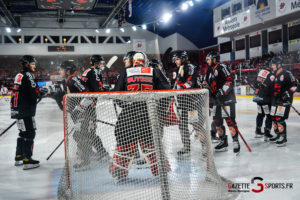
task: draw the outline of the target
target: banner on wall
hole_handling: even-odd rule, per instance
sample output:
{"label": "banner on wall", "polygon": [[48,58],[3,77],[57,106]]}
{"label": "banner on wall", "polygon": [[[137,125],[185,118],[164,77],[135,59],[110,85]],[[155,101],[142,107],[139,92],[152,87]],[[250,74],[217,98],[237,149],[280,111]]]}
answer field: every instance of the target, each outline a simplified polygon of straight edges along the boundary
{"label": "banner on wall", "polygon": [[146,40],[144,39],[133,39],[133,50],[136,51],[146,52]]}
{"label": "banner on wall", "polygon": [[215,37],[231,32],[244,28],[250,25],[250,13],[248,12],[244,12],[231,17],[227,18],[219,22],[215,23],[214,29]]}
{"label": "banner on wall", "polygon": [[276,0],[276,15],[277,17],[281,16],[295,12],[300,11],[300,0]]}

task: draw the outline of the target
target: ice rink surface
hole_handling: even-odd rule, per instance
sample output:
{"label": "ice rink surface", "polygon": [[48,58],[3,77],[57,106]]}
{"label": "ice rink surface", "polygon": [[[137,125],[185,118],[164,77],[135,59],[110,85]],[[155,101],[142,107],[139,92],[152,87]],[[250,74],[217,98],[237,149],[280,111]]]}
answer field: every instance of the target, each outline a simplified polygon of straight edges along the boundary
{"label": "ice rink surface", "polygon": [[[258,193],[249,192],[240,194],[239,199],[257,199],[261,200],[270,199],[281,199],[290,200],[299,199],[300,193],[300,117],[291,109],[290,117],[287,122],[288,130],[288,142],[286,147],[277,147],[273,144],[266,142],[261,139],[254,138],[255,126],[255,122],[257,111],[256,104],[252,102],[252,98],[238,98],[237,109],[237,119],[238,127],[252,149],[253,153],[249,153],[247,149],[241,140],[241,152],[239,156],[235,156],[232,152],[232,140],[229,136],[229,149],[227,152],[215,153],[215,161],[219,174],[231,180],[236,183],[250,183],[250,189],[259,189],[256,183],[273,183],[272,186],[276,186],[277,183],[293,183],[292,188],[286,189],[270,188]],[[33,158],[41,161],[41,167],[33,170],[24,171],[21,167],[14,167],[14,161],[16,142],[18,131],[16,126],[13,127],[0,138],[0,158],[1,162],[0,169],[0,200],[33,200],[56,199],[57,186],[64,162],[64,149],[62,145],[49,161],[45,159],[59,143],[63,138],[63,122],[62,111],[60,111],[54,100],[46,98],[39,103],[36,116],[37,128]],[[10,117],[9,104],[0,99],[0,133],[14,121]],[[264,180],[251,184],[252,177],[260,177]],[[293,105],[300,111],[300,102],[298,99]]]}

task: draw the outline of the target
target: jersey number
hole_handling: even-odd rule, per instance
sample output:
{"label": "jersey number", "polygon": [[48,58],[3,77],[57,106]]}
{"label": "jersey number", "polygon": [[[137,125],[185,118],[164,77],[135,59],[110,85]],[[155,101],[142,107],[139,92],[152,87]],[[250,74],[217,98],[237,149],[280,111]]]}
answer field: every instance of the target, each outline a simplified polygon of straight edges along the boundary
{"label": "jersey number", "polygon": [[[140,88],[140,84],[133,84],[128,86],[127,85],[127,90],[130,91],[138,91]],[[141,87],[141,91],[148,90],[152,90],[153,88],[153,86],[148,84],[142,84]]]}

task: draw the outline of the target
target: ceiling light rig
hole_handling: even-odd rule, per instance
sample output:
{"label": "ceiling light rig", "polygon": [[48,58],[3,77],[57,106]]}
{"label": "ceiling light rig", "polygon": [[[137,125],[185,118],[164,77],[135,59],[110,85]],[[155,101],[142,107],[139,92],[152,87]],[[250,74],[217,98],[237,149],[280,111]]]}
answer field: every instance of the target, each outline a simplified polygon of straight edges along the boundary
{"label": "ceiling light rig", "polygon": [[[144,23],[139,25],[135,25],[124,27],[117,27],[111,28],[113,27],[106,27],[105,29],[105,33],[110,35],[111,29],[119,29],[120,32],[124,33],[126,29],[125,28],[131,27],[133,31],[137,31],[139,27],[140,28],[144,30],[147,30],[149,25],[159,25],[160,21],[161,22],[165,24],[168,23],[172,19],[173,15],[172,13],[177,11],[177,12],[181,10],[181,11],[185,11],[189,9],[189,7],[193,7],[196,2],[198,3],[203,1],[201,0],[187,0],[172,10],[171,11],[167,11],[159,18],[154,21],[148,23]],[[6,27],[5,29],[7,33],[11,33],[12,31],[13,30],[9,27]],[[23,30],[21,28],[17,28],[15,32],[19,33]],[[95,29],[95,32],[99,34],[101,29],[102,28],[97,28],[99,29]],[[74,10],[72,7],[71,12],[71,14],[74,14]]]}

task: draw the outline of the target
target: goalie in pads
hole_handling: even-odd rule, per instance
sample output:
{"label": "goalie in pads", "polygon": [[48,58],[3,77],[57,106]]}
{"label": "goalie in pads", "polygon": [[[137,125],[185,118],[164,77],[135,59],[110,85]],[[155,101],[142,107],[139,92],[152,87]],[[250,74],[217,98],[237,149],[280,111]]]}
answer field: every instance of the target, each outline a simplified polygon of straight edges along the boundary
{"label": "goalie in pads", "polygon": [[[113,157],[109,167],[109,171],[117,182],[118,181],[127,177],[131,165],[134,159],[134,155],[138,149],[138,144],[139,144],[152,173],[154,176],[158,175],[158,169],[156,155],[149,117],[148,116],[147,106],[145,102],[137,102],[129,103],[122,101],[118,101],[117,103],[122,109],[117,121],[115,131],[115,136],[117,141],[117,145],[113,155]],[[170,89],[170,86],[160,70],[148,67],[147,62],[147,58],[145,54],[141,52],[134,52],[136,53],[129,52],[124,58],[125,67],[121,72],[115,87],[115,91],[134,91],[153,90]]]}

